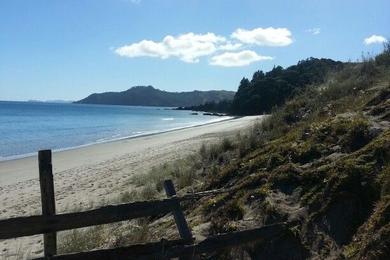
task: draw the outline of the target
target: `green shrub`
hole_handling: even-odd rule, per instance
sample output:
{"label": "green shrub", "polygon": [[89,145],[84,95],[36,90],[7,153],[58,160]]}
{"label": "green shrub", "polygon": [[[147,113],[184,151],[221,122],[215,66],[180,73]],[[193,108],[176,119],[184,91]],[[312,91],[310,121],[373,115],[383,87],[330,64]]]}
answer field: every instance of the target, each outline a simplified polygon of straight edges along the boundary
{"label": "green shrub", "polygon": [[155,185],[151,184],[147,184],[140,190],[139,195],[142,201],[143,200],[152,200],[157,198],[158,193],[155,187]]}
{"label": "green shrub", "polygon": [[231,220],[238,220],[242,219],[244,214],[244,210],[241,204],[236,200],[234,201],[229,203],[225,206],[224,210],[227,217]]}
{"label": "green shrub", "polygon": [[267,170],[271,170],[284,163],[285,159],[283,156],[278,153],[272,153],[269,157],[268,161],[267,162],[267,167],[266,165]]}
{"label": "green shrub", "polygon": [[205,143],[203,143],[200,148],[199,153],[202,159],[206,159],[207,157],[207,148]]}
{"label": "green shrub", "polygon": [[353,119],[347,129],[347,133],[345,135],[342,140],[342,144],[344,148],[348,151],[352,152],[357,150],[359,149],[368,143],[371,139],[369,132],[368,123],[366,120],[362,119],[358,118],[360,119]]}
{"label": "green shrub", "polygon": [[232,141],[228,138],[224,137],[226,138],[223,138],[221,145],[223,151],[227,151],[233,149],[234,147]]}
{"label": "green shrub", "polygon": [[115,238],[114,247],[118,247],[127,246],[131,244],[139,243],[143,243],[148,241],[151,239],[151,235],[149,226],[150,222],[147,218],[141,218],[134,221],[132,221],[123,226],[122,229],[116,232],[114,231]]}
{"label": "green shrub", "polygon": [[193,170],[191,169],[188,170],[183,172],[180,175],[176,176],[176,180],[175,181],[179,189],[181,189],[192,185],[194,181],[195,177],[195,173],[191,171]]}
{"label": "green shrub", "polygon": [[381,173],[379,178],[379,182],[381,187],[381,195],[382,197],[386,196],[390,196],[390,165],[386,165],[383,169]]}
{"label": "green shrub", "polygon": [[66,233],[59,239],[58,252],[62,254],[76,252],[89,251],[100,247],[104,245],[107,241],[107,235],[102,225],[89,228],[81,229],[75,229]]}
{"label": "green shrub", "polygon": [[390,66],[390,42],[386,43],[385,43],[383,52],[375,57],[375,62],[377,65],[384,66]]}

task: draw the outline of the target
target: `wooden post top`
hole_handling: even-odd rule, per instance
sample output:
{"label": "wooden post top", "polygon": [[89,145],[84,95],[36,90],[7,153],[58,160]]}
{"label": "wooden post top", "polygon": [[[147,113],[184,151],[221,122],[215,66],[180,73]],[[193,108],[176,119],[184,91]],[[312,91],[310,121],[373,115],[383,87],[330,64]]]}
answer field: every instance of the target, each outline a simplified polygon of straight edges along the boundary
{"label": "wooden post top", "polygon": [[51,163],[52,159],[52,151],[50,150],[40,150],[38,153],[38,159],[40,163]]}

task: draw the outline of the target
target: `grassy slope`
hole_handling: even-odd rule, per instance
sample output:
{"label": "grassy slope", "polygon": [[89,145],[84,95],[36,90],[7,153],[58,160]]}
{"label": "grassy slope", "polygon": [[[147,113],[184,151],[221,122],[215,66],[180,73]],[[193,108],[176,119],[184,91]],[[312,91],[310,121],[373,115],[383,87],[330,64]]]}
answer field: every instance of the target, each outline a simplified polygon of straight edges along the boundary
{"label": "grassy slope", "polygon": [[[390,256],[390,165],[390,113],[390,67],[378,66],[372,60],[359,64],[350,64],[342,71],[330,77],[326,83],[306,91],[293,99],[280,109],[275,111],[266,123],[256,129],[259,140],[267,140],[256,144],[256,148],[242,158],[225,163],[216,174],[209,174],[204,188],[229,187],[239,187],[239,192],[232,195],[221,196],[211,201],[204,201],[204,218],[211,221],[210,233],[226,232],[246,226],[248,218],[252,222],[249,226],[258,226],[285,221],[291,223],[291,232],[273,241],[262,241],[245,250],[254,258],[299,258],[313,257],[384,258]],[[231,252],[224,252],[221,257],[226,258]]]}
{"label": "grassy slope", "polygon": [[[231,141],[225,140],[220,144],[204,148],[200,153],[199,166],[191,159],[189,170],[181,172],[197,172],[196,178],[203,184],[197,186],[199,190],[233,187],[238,188],[238,192],[200,201],[195,208],[190,206],[191,224],[196,231],[202,222],[209,223],[206,233],[212,234],[285,221],[291,223],[290,231],[273,241],[261,241],[245,248],[246,254],[256,258],[294,258],[298,259],[312,257],[384,258],[389,255],[390,245],[390,226],[389,222],[390,198],[390,177],[389,173],[390,149],[390,71],[389,67],[377,65],[372,59],[360,64],[349,64],[342,71],[330,76],[328,81],[321,85],[309,88],[272,114],[263,124],[255,127],[245,135],[238,136]],[[227,258],[237,258],[234,251],[218,252],[214,257]],[[202,215],[201,221],[197,216]]]}

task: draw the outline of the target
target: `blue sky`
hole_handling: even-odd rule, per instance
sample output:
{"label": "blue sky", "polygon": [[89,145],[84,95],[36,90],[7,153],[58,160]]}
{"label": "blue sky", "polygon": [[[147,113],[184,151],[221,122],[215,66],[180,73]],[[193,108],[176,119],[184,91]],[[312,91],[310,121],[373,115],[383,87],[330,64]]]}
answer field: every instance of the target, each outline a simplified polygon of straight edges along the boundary
{"label": "blue sky", "polygon": [[242,76],[250,77],[258,69],[268,71],[275,65],[289,66],[306,57],[325,57],[344,61],[361,59],[362,53],[379,53],[384,41],[390,37],[390,0],[359,1],[339,0],[262,1],[248,0],[231,1],[226,0],[103,0],[0,0],[0,100],[58,99],[76,100],[95,92],[120,91],[136,85],[151,85],[167,91],[180,91],[220,89],[236,90]]}

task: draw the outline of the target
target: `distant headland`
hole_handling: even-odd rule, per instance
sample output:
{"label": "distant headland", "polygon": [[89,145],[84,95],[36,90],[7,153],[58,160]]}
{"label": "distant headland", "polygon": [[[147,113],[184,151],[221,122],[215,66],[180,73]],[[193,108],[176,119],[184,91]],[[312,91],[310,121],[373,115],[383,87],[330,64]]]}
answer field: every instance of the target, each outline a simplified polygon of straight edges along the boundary
{"label": "distant headland", "polygon": [[157,89],[151,86],[135,86],[125,91],[119,92],[113,92],[95,93],[85,98],[73,103],[90,104],[124,105],[158,106],[175,107],[194,106],[204,104],[210,102],[218,102],[224,100],[233,100],[235,93],[234,91],[216,90],[205,91],[177,92],[170,92]]}

